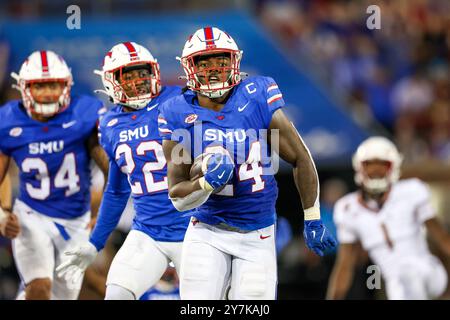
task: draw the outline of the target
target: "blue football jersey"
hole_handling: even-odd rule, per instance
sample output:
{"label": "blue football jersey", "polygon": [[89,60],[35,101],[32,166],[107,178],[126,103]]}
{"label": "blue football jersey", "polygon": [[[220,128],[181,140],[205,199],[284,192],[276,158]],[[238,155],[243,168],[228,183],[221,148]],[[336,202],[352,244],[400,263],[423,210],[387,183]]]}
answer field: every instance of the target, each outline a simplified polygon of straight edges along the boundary
{"label": "blue football jersey", "polygon": [[20,174],[20,190],[19,199],[40,213],[53,217],[71,219],[82,215],[90,209],[90,159],[86,145],[86,141],[98,124],[99,114],[105,110],[101,101],[93,97],[81,95],[83,96],[72,96],[69,107],[46,122],[40,122],[32,119],[27,113],[20,101],[12,101],[0,108],[0,151],[4,154],[13,158],[18,166]]}
{"label": "blue football jersey", "polygon": [[122,106],[117,106],[107,112],[100,124],[100,141],[110,159],[114,159],[116,166],[109,170],[118,170],[122,172],[120,179],[127,179],[130,189],[136,214],[133,222],[132,229],[142,231],[158,241],[182,241],[190,218],[175,210],[168,196],[167,166],[162,147],[162,140],[158,132],[158,109],[162,102],[181,93],[181,88],[177,86],[165,86],[157,97],[153,98],[147,107],[133,112],[124,112]]}
{"label": "blue football jersey", "polygon": [[235,165],[233,177],[229,184],[219,193],[211,195],[205,203],[196,210],[194,216],[205,223],[214,224],[224,223],[245,230],[254,230],[274,224],[276,215],[275,204],[278,194],[278,190],[274,174],[274,168],[270,157],[271,153],[270,147],[267,142],[267,135],[273,113],[284,105],[282,95],[273,78],[257,76],[248,78],[234,87],[222,110],[218,112],[199,106],[196,94],[189,90],[184,94],[169,100],[160,107],[159,129],[161,136],[165,139],[171,139],[180,143],[190,152],[192,159],[205,152],[224,152],[224,148],[233,157]]}

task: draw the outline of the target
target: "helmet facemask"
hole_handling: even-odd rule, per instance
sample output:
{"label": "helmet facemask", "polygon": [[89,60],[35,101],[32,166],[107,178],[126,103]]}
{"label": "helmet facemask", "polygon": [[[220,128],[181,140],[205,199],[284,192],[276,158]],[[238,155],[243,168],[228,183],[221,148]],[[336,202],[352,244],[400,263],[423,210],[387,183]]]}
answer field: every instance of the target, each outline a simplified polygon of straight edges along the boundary
{"label": "helmet facemask", "polygon": [[115,103],[116,103],[135,109],[142,109],[155,97],[159,94],[161,85],[160,80],[160,73],[158,63],[151,61],[140,61],[136,63],[131,63],[109,71],[104,72],[104,79],[105,88],[110,87],[114,97]]}
{"label": "helmet facemask", "polygon": [[[27,81],[23,80],[19,81],[18,87],[21,93],[23,103],[29,115],[37,115],[45,117],[51,117],[65,110],[70,105],[70,91],[72,83],[71,79],[42,79],[40,80],[29,80]],[[41,97],[37,96],[32,90],[31,86],[39,87],[41,85],[46,85],[56,92],[54,95],[48,95],[45,97],[51,97],[46,101],[42,101]],[[58,91],[55,87],[55,83],[62,86],[62,90]]]}
{"label": "helmet facemask", "polygon": [[[382,194],[389,190],[390,187],[394,181],[393,176],[393,166],[392,162],[383,160],[369,160],[363,162],[360,169],[358,174],[359,176],[358,180],[360,184],[364,189],[364,190],[370,194]],[[378,162],[377,166],[381,166],[387,168],[384,170],[382,169],[381,171],[385,171],[383,175],[373,170],[369,173],[367,168],[372,162]]]}
{"label": "helmet facemask", "polygon": [[[181,62],[187,77],[187,85],[191,90],[196,91],[205,96],[212,99],[221,97],[235,86],[240,83],[241,79],[240,67],[240,63],[242,56],[242,52],[237,50],[220,49],[216,50],[211,49],[203,51],[197,52],[186,57],[181,58]],[[211,58],[217,58],[216,65],[213,65],[207,60]]]}
{"label": "helmet facemask", "polygon": [[19,73],[12,72],[11,75],[17,82],[11,86],[20,91],[23,104],[29,116],[36,115],[44,117],[51,117],[65,110],[70,105],[70,93],[73,82],[71,71],[62,57],[52,51],[46,50],[32,52],[22,64]]}
{"label": "helmet facemask", "polygon": [[[400,169],[403,158],[393,143],[384,137],[371,137],[364,141],[358,148],[352,159],[353,167],[355,171],[355,183],[370,194],[381,194],[387,192],[392,185],[397,182],[400,176]],[[370,172],[367,172],[368,165],[374,162],[375,169],[371,168]]]}

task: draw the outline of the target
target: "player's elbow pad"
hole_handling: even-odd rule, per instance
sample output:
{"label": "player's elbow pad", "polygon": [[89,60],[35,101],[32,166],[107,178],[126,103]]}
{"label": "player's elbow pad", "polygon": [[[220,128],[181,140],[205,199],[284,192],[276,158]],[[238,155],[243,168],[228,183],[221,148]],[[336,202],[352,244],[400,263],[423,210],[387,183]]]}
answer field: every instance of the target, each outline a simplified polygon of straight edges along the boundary
{"label": "player's elbow pad", "polygon": [[187,211],[196,208],[200,206],[207,201],[211,193],[210,191],[201,190],[197,190],[186,196],[182,198],[170,198],[174,207],[179,211]]}

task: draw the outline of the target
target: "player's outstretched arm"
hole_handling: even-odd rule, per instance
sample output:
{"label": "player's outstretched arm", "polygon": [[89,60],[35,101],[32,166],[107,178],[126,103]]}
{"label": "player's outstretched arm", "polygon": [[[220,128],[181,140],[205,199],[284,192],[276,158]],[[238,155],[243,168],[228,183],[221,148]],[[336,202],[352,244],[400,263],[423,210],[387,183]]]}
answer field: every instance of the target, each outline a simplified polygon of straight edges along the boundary
{"label": "player's outstretched arm", "polygon": [[[293,166],[295,183],[301,197],[303,208],[307,209],[318,205],[319,201],[319,180],[313,160],[306,146],[300,137],[300,135],[281,109],[278,109],[273,115],[270,127],[271,130],[275,129],[278,130],[279,138],[279,143],[278,152],[281,158],[289,163]],[[276,147],[271,140],[272,148]],[[269,137],[273,137],[272,133]]]}
{"label": "player's outstretched arm", "polygon": [[[271,144],[272,149],[278,152],[281,158],[290,163],[293,167],[294,180],[302,202],[304,213],[305,226],[304,233],[305,239],[307,246],[317,254],[322,256],[326,247],[333,247],[337,244],[335,240],[322,223],[320,216],[319,193],[319,181],[315,165],[308,149],[293,125],[280,108],[274,112],[270,125],[269,143]],[[278,134],[278,142],[275,139],[274,129]]]}
{"label": "player's outstretched arm", "polygon": [[350,243],[352,244],[340,244],[335,264],[332,271],[329,282],[328,287],[326,299],[330,300],[345,299],[353,280],[354,270],[355,267],[357,254],[356,253],[356,244]]}
{"label": "player's outstretched arm", "polygon": [[425,221],[425,225],[427,229],[427,233],[432,240],[439,248],[439,249],[449,257],[450,257],[450,235],[438,219],[435,217],[429,219]]}
{"label": "player's outstretched arm", "polygon": [[[177,142],[169,140],[163,140],[163,149],[167,164],[167,172],[169,192],[169,196],[175,208],[179,211],[184,211],[192,209],[199,206],[205,202],[211,193],[211,191],[202,190],[198,179],[191,181],[189,173],[191,165],[180,161],[177,162],[172,156],[174,149],[178,144]],[[178,154],[181,158],[185,157],[185,150],[181,149],[180,154]]]}
{"label": "player's outstretched arm", "polygon": [[95,245],[97,251],[100,251],[104,246],[109,236],[116,227],[127,204],[131,191],[131,189],[126,175],[120,169],[114,160],[110,160],[109,164],[110,168],[106,186],[100,206],[98,215],[97,222],[90,236],[90,242]]}

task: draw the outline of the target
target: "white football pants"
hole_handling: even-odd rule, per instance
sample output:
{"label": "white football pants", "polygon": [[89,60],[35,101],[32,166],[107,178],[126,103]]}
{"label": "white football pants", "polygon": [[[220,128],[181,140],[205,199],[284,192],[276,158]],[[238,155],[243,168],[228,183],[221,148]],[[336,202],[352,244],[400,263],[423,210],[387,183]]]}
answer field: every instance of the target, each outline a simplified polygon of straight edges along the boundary
{"label": "white football pants", "polygon": [[162,242],[156,241],[146,234],[140,231],[135,230],[131,230],[122,246],[114,258],[108,273],[106,285],[114,285],[122,287],[126,289],[134,294],[135,299],[139,299],[147,290],[158,282],[172,260],[178,273],[179,272],[181,256],[182,242]]}
{"label": "white football pants", "polygon": [[389,300],[423,300],[436,298],[443,294],[447,286],[447,274],[445,269],[439,259],[431,255],[429,256],[417,257],[414,259],[407,259],[398,263],[395,269],[394,275],[385,279],[386,285],[387,296]]}
{"label": "white football pants", "polygon": [[20,200],[16,200],[12,211],[17,215],[22,229],[19,235],[12,242],[13,253],[18,272],[22,281],[26,285],[36,279],[40,279],[49,278],[52,282],[52,292],[51,299],[58,300],[74,300],[78,298],[82,279],[80,279],[80,283],[73,285],[68,285],[64,279],[58,277],[54,270],[64,259],[64,251],[74,247],[79,243],[83,243],[89,240],[89,231],[87,228],[90,218],[90,211],[77,218],[69,220],[50,217],[37,212]]}
{"label": "white football pants", "polygon": [[229,286],[232,286],[227,297],[232,300],[259,299],[272,300],[276,298],[277,272],[274,225],[261,229],[246,233],[225,230],[197,221],[192,217],[184,239],[181,263],[180,282],[180,293],[181,299],[206,299],[215,300],[224,299]]}

